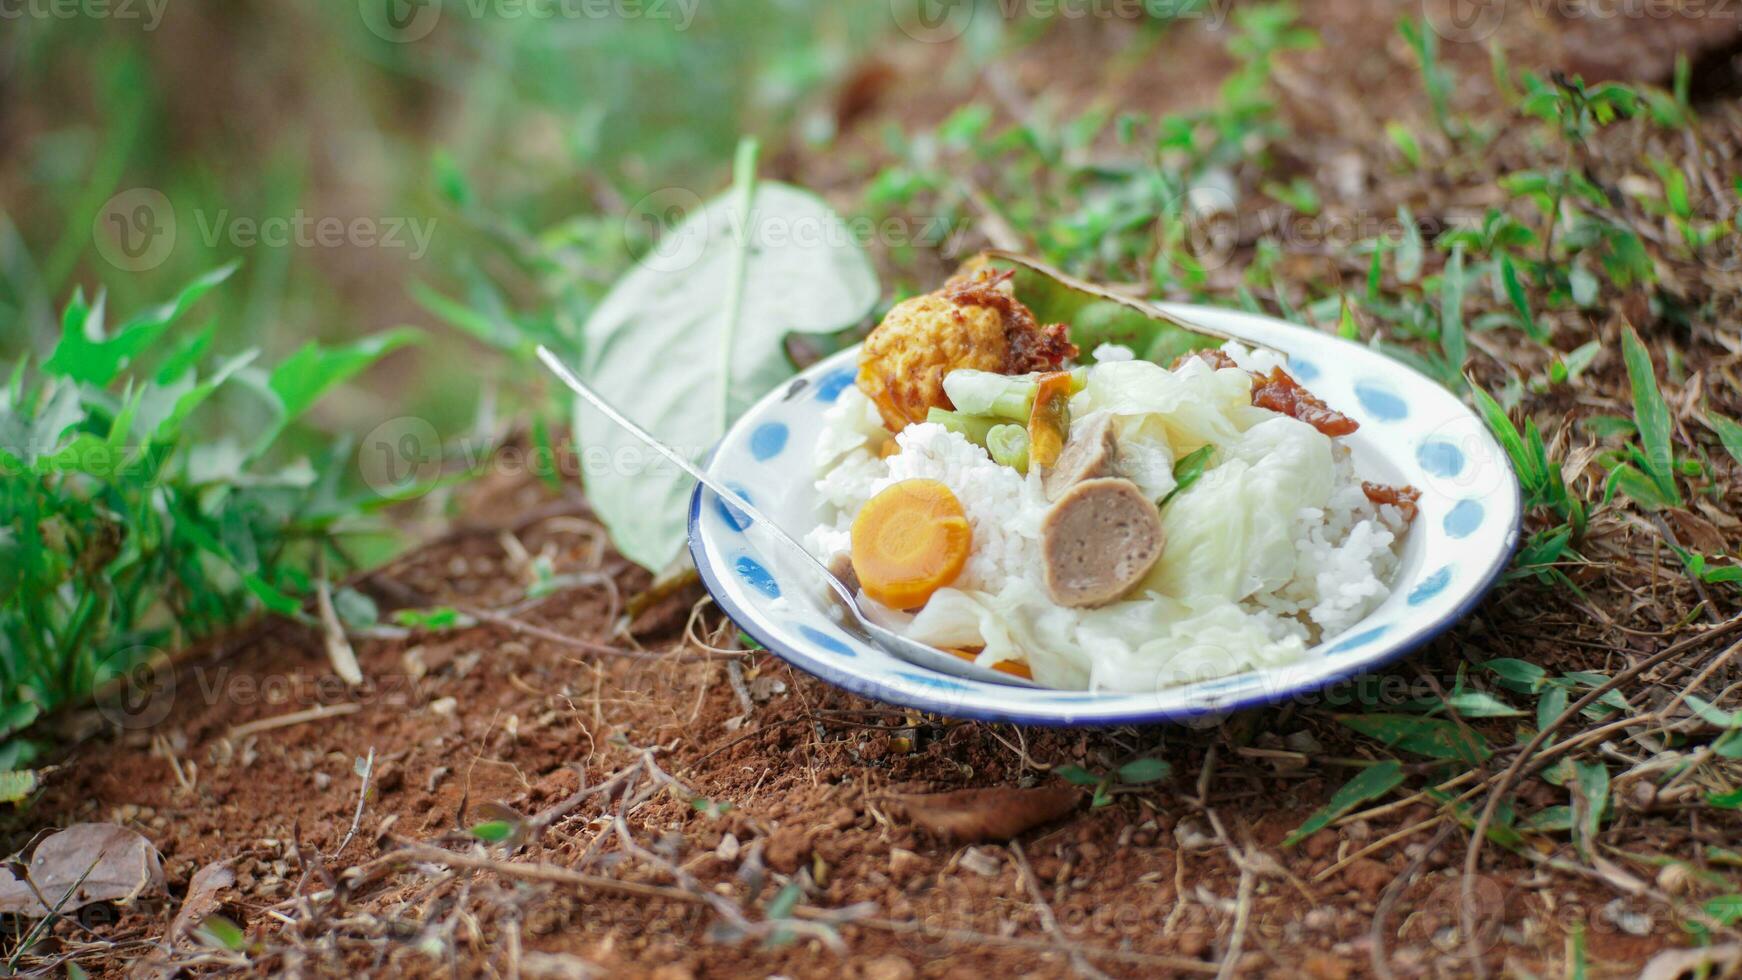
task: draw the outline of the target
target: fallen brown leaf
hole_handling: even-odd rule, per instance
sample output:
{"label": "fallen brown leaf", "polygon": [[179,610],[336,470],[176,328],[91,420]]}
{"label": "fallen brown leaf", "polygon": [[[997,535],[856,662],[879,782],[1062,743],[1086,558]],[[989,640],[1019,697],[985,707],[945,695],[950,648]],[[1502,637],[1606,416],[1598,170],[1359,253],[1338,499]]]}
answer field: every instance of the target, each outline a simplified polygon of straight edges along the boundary
{"label": "fallen brown leaf", "polygon": [[236,879],[228,860],[207,865],[194,874],[189,883],[187,895],[171,926],[168,938],[169,942],[174,943],[192,931],[220,908],[222,904],[219,893],[233,886]]}
{"label": "fallen brown leaf", "polygon": [[1076,808],[1080,793],[1072,787],[1038,787],[1032,788],[994,787],[933,794],[895,796],[890,798],[893,807],[913,825],[938,837],[966,843],[1007,840],[1035,827],[1056,820]]}
{"label": "fallen brown leaf", "polygon": [[51,835],[37,845],[25,868],[29,881],[22,881],[9,869],[0,869],[0,911],[40,918],[56,906],[64,913],[96,902],[113,901],[124,904],[144,894],[162,892],[165,883],[159,855],[151,842],[137,832],[113,824],[81,823]]}

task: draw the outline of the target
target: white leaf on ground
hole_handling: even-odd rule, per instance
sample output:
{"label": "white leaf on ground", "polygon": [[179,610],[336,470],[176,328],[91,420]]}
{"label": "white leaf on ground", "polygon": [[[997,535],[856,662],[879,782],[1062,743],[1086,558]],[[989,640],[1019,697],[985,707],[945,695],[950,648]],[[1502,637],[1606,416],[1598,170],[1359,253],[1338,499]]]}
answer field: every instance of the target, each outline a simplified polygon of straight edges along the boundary
{"label": "white leaf on ground", "polygon": [[[852,231],[820,197],[784,184],[760,181],[748,196],[753,166],[740,159],[738,186],[694,211],[662,239],[658,248],[618,281],[584,326],[579,373],[608,401],[660,439],[699,463],[735,417],[793,373],[782,344],[788,334],[830,332],[853,325],[870,311],[880,292],[875,273]],[[588,494],[621,553],[652,571],[662,568],[677,555],[684,539],[691,479],[589,406],[577,401],[576,426]]]}

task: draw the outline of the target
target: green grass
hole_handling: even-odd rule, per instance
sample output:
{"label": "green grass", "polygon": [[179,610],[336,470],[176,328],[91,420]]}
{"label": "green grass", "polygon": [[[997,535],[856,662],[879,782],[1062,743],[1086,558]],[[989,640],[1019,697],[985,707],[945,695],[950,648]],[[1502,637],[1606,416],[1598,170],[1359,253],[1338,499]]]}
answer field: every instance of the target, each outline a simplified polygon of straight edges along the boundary
{"label": "green grass", "polygon": [[[64,309],[60,339],[39,363],[18,359],[0,396],[0,566],[7,602],[0,609],[0,715],[9,734],[44,712],[79,702],[139,665],[260,608],[297,618],[319,567],[345,568],[350,561],[340,542],[348,536],[384,533],[366,517],[392,499],[345,485],[350,445],[344,440],[313,459],[282,453],[279,438],[328,391],[415,337],[408,331],[389,332],[333,348],[311,343],[269,368],[254,349],[220,357],[209,352],[219,327],[190,328],[185,320],[236,271],[232,264],[200,277],[170,301],[108,327],[106,296],[77,293]],[[190,435],[203,416],[250,410],[263,420],[246,442],[236,433],[202,442]],[[29,765],[34,745],[16,739],[0,748],[0,769]]]}

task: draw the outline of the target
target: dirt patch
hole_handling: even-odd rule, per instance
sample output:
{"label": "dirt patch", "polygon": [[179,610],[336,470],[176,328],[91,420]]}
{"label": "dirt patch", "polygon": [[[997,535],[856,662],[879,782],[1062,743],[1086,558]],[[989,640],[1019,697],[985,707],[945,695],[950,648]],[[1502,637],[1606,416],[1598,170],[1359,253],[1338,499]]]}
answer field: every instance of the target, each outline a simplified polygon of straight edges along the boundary
{"label": "dirt patch", "polygon": [[[514,622],[620,647],[632,656],[602,656],[495,624],[356,643],[368,685],[350,692],[330,673],[318,634],[273,621],[183,666],[161,721],[82,748],[27,816],[33,822],[115,821],[140,830],[158,844],[175,899],[98,926],[105,947],[70,923],[56,929],[57,942],[91,968],[150,957],[198,870],[228,860],[237,880],[222,909],[257,937],[252,969],[558,972],[583,965],[666,975],[941,976],[1068,971],[1078,959],[1112,975],[1209,972],[1238,943],[1241,972],[1346,976],[1371,972],[1375,917],[1383,908],[1386,958],[1398,972],[1459,974],[1456,906],[1464,837],[1421,828],[1436,812],[1420,801],[1321,831],[1294,848],[1279,846],[1364,752],[1322,707],[1294,706],[1235,715],[1219,727],[1063,731],[951,722],[864,702],[813,680],[763,653],[736,651],[735,630],[701,603],[692,626],[631,642],[610,635],[611,596],[644,587],[645,575],[595,547],[596,529],[582,508],[520,525],[514,539],[564,572],[613,571],[596,586],[567,590],[512,614]],[[1539,971],[1559,962],[1569,931],[1582,926],[1595,961],[1628,966],[1678,937],[1680,926],[1644,905],[1631,910],[1600,882],[1554,876],[1492,848],[1479,885],[1482,933],[1493,967],[1510,962]],[[1173,778],[1067,814],[1005,843],[956,844],[933,836],[904,812],[907,795],[970,788],[1062,785],[1047,769],[1069,763],[1099,772],[1126,758],[1154,755],[1172,763]],[[516,574],[499,530],[477,527],[421,551],[360,583],[389,609],[414,590],[432,602],[495,609],[517,602]],[[1392,681],[1451,670],[1459,647],[1477,645],[1552,664],[1587,663],[1577,633],[1537,638],[1523,627],[1530,589],[1495,602]],[[465,828],[509,812],[540,824],[533,840],[513,849],[470,842]],[[836,918],[829,937],[766,924],[783,902],[807,929]],[[372,779],[355,835],[360,760],[373,754]],[[1680,827],[1691,839],[1726,839],[1738,827]],[[565,870],[574,880],[540,880],[537,869]]]}

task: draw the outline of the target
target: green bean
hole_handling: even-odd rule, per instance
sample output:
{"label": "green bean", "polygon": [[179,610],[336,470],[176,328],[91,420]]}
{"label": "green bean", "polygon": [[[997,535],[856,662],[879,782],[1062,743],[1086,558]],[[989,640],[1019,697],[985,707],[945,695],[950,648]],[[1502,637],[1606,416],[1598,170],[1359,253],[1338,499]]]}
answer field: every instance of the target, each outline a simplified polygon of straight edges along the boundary
{"label": "green bean", "polygon": [[992,459],[999,464],[1009,466],[1026,475],[1028,467],[1029,449],[1029,435],[1024,427],[1013,424],[1000,424],[991,428],[987,437],[986,446]]}
{"label": "green bean", "polygon": [[939,424],[951,431],[959,433],[971,442],[983,448],[987,445],[988,432],[1002,421],[996,418],[946,410],[933,407],[928,412],[927,421]]}

